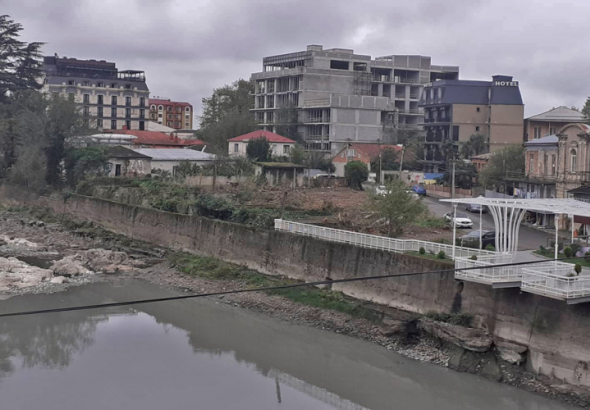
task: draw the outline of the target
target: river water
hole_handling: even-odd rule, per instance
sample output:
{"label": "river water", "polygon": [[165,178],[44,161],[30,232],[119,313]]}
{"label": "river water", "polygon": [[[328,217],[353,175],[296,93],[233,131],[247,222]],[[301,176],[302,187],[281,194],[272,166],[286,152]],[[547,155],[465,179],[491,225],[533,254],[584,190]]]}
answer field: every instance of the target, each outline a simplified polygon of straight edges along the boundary
{"label": "river water", "polygon": [[[270,317],[219,303],[217,299],[169,302],[123,307],[0,319],[0,408],[4,410],[83,410],[220,409],[224,410],[367,409],[426,410],[491,409],[552,410],[573,408],[502,384],[408,359],[373,344],[342,335],[278,321]],[[17,296],[0,302],[0,313],[53,307],[70,306],[165,296],[171,292],[141,281],[123,281],[116,284],[101,283],[73,288],[58,294]]]}

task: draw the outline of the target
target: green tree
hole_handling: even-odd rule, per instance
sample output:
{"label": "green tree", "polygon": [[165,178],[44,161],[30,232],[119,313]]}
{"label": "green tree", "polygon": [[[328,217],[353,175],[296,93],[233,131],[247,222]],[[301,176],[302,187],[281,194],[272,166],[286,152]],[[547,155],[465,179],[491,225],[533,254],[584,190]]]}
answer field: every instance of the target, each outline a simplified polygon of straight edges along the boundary
{"label": "green tree", "polygon": [[306,155],[305,151],[301,145],[297,144],[289,151],[289,159],[291,163],[298,164],[300,165],[304,163],[306,159]]}
{"label": "green tree", "polygon": [[302,124],[299,120],[299,109],[291,103],[284,107],[283,107],[276,111],[276,133],[280,135],[291,139],[297,142],[302,142],[301,136],[298,130]]}
{"label": "green tree", "polygon": [[408,189],[404,182],[398,179],[393,179],[386,186],[386,192],[383,196],[373,193],[369,195],[369,199],[370,207],[382,217],[386,220],[388,228],[388,236],[393,237],[400,235],[406,225],[412,223],[420,215],[425,212],[425,207],[420,200],[415,199],[411,194],[407,192]]}
{"label": "green tree", "polygon": [[181,178],[184,178],[188,176],[198,176],[201,172],[201,168],[198,164],[192,163],[189,161],[180,161],[176,170],[176,175]]}
{"label": "green tree", "polygon": [[[455,182],[457,186],[463,189],[470,189],[473,185],[473,181],[477,176],[477,171],[474,164],[468,163],[461,160],[458,160],[455,165]],[[444,184],[448,186],[452,185],[452,167],[446,170],[441,179]]]}
{"label": "green tree", "polygon": [[196,133],[197,138],[201,139],[208,143],[209,151],[218,154],[224,154],[228,152],[227,140],[234,137],[248,133],[257,129],[257,125],[250,111],[253,105],[252,96],[254,92],[254,87],[252,82],[244,80],[238,80],[230,85],[226,85],[220,88],[214,90],[213,94],[207,98],[203,98],[203,114],[200,118],[200,128]]}
{"label": "green tree", "polygon": [[480,172],[479,181],[481,184],[487,188],[497,188],[503,185],[506,177],[510,174],[519,175],[524,175],[525,171],[525,150],[523,146],[513,145],[515,146],[510,146],[494,153],[491,157],[486,167]]}
{"label": "green tree", "polygon": [[64,167],[66,179],[66,183],[71,187],[76,187],[78,183],[88,176],[100,176],[107,173],[108,147],[104,146],[88,146],[90,147],[78,148],[70,147],[66,149],[64,159]]}
{"label": "green tree", "polygon": [[9,98],[12,93],[31,89],[36,90],[41,88],[41,83],[38,81],[42,74],[41,71],[42,66],[40,49],[43,44],[38,42],[27,43],[20,40],[20,33],[23,29],[22,25],[11,20],[9,15],[0,15],[0,102],[4,102]]}
{"label": "green tree", "polygon": [[460,149],[460,154],[464,159],[468,159],[473,156],[478,155],[484,152],[486,148],[485,136],[479,134],[471,135],[469,140],[462,143]]}
{"label": "green tree", "polygon": [[251,160],[263,162],[270,160],[272,156],[272,152],[270,144],[266,139],[265,137],[252,139],[247,143],[246,151],[247,157]]}
{"label": "green tree", "polygon": [[350,188],[356,189],[363,190],[362,183],[368,179],[368,174],[369,174],[367,165],[360,161],[350,161],[345,166],[345,176],[347,184]]}
{"label": "green tree", "polygon": [[586,123],[590,123],[590,97],[588,97],[581,111],[581,112],[583,116],[583,121]]}
{"label": "green tree", "polygon": [[371,160],[371,169],[376,171],[378,182],[381,174],[381,169],[387,171],[392,171],[399,170],[399,154],[393,149],[388,148],[384,148],[381,152],[381,159],[378,155]]}

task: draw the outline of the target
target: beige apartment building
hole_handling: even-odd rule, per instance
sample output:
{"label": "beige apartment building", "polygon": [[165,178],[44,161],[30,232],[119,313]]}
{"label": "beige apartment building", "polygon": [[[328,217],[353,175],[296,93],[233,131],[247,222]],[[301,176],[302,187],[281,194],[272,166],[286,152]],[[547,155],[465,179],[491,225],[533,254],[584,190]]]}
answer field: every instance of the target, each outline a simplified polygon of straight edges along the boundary
{"label": "beige apartment building", "polygon": [[483,135],[487,144],[486,152],[495,152],[507,146],[522,143],[524,108],[517,80],[513,81],[512,77],[496,75],[489,81],[450,80],[436,81],[425,86],[419,105],[424,109],[425,153],[425,171],[430,172],[443,172],[446,161],[442,148],[447,141],[452,141],[457,152],[461,143],[468,141],[472,135]]}
{"label": "beige apartment building", "polygon": [[550,135],[554,135],[564,126],[568,124],[584,122],[582,113],[577,110],[561,106],[545,112],[525,119],[524,124],[524,142],[545,137]]}
{"label": "beige apartment building", "polygon": [[57,56],[45,57],[43,70],[45,75],[43,88],[45,92],[56,93],[67,95],[74,100],[81,109],[89,127],[101,129],[122,129],[147,130],[149,91],[143,71],[131,70],[119,71],[114,63],[110,62],[93,60],[81,60],[65,57],[61,58]]}

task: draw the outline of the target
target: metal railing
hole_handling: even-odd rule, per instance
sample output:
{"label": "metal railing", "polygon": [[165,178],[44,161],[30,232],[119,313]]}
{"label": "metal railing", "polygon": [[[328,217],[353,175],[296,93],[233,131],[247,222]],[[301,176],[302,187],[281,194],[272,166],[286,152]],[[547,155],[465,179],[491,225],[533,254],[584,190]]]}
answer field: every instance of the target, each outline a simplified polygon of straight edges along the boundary
{"label": "metal railing", "polygon": [[[453,245],[416,240],[405,240],[385,237],[376,235],[372,235],[300,223],[275,219],[275,230],[284,231],[334,242],[345,243],[357,246],[375,249],[379,249],[398,253],[411,251],[418,252],[420,248],[424,248],[426,252],[437,254],[442,250],[449,258],[452,254]],[[481,256],[494,256],[498,253],[489,251],[457,246],[455,248],[455,257],[470,257],[474,255]]]}
{"label": "metal railing", "polygon": [[[512,263],[513,258],[513,254],[500,254],[478,257],[478,261],[465,258],[456,258],[456,268],[459,269],[471,268],[466,271],[457,270],[455,273],[455,278],[480,282],[491,284],[503,282],[520,282],[522,277],[521,268],[518,266],[494,267],[489,265],[505,264]],[[478,267],[481,269],[473,269]]]}
{"label": "metal railing", "polygon": [[[522,268],[522,280],[521,289],[530,293],[538,294],[544,296],[561,299],[572,299],[590,296],[590,276],[575,276],[569,277],[564,275],[573,274],[573,265],[569,264],[562,265],[570,265],[566,267],[558,266],[544,266],[545,269],[537,269],[540,267],[528,268]],[[557,264],[560,262],[551,262],[551,264]]]}

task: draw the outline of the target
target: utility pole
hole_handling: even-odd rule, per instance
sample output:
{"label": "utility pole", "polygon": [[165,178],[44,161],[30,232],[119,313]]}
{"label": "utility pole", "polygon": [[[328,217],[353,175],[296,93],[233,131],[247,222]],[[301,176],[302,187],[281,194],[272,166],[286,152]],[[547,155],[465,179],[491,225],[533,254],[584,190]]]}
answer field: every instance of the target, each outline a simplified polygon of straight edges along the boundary
{"label": "utility pole", "polygon": [[402,179],[402,174],[403,166],[404,154],[406,149],[406,145],[404,143],[404,147],[403,145],[402,149],[400,163],[399,177],[401,181]]}
{"label": "utility pole", "polygon": [[451,195],[451,199],[454,199],[455,197],[455,160],[453,157],[452,164],[452,180]]}

